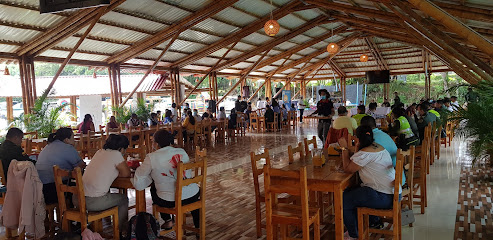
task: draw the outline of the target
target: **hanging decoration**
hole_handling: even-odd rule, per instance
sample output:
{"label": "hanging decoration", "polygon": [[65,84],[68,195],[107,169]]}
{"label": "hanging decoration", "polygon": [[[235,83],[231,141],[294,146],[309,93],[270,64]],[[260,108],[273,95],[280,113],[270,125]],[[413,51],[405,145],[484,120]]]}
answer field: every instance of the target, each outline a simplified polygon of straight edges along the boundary
{"label": "hanging decoration", "polygon": [[4,75],[10,75],[10,74],[9,70],[7,66],[5,66],[4,73]]}
{"label": "hanging decoration", "polygon": [[367,62],[368,60],[368,56],[365,54],[364,54],[360,56],[360,62]]}
{"label": "hanging decoration", "polygon": [[[337,43],[330,43],[327,47],[327,51],[331,54],[335,54],[337,51],[338,53],[339,47]],[[331,30],[332,32],[332,34],[331,39],[333,36],[333,29]]]}
{"label": "hanging decoration", "polygon": [[[272,9],[270,15],[270,20],[267,21],[264,25],[264,29],[265,33],[269,36],[274,36],[279,32],[280,28],[280,27],[279,23],[275,20],[273,18]],[[271,1],[271,7],[272,5],[272,0]]]}

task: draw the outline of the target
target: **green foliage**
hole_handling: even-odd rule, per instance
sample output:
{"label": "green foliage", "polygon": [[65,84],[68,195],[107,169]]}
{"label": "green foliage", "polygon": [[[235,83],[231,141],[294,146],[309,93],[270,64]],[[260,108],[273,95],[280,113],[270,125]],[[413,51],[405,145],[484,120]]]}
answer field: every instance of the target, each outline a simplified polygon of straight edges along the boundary
{"label": "green foliage", "polygon": [[132,109],[124,106],[120,107],[121,106],[114,106],[116,107],[112,107],[112,112],[113,110],[115,112],[114,116],[115,115],[116,122],[120,124],[126,124],[130,118],[133,113]]}
{"label": "green foliage", "polygon": [[40,137],[47,137],[53,130],[67,125],[67,124],[61,117],[62,109],[70,104],[63,104],[56,106],[52,106],[48,103],[47,99],[44,95],[36,100],[33,108],[32,113],[26,114],[22,114],[18,117],[14,119],[13,124],[14,126],[24,130],[24,131],[29,132],[37,131]]}
{"label": "green foliage", "polygon": [[150,115],[154,108],[154,103],[148,104],[147,105],[144,99],[138,99],[136,108],[123,106],[121,108],[120,106],[112,107],[112,111],[116,112],[115,113],[115,116],[117,123],[122,124],[126,124],[131,117],[131,115],[135,113],[138,116],[139,120],[146,122],[150,117]]}
{"label": "green foliage", "polygon": [[154,108],[154,103],[146,104],[146,101],[143,99],[138,99],[137,104],[137,106],[135,112],[140,120],[146,122],[147,122],[148,119],[150,119],[150,115]]}
{"label": "green foliage", "polygon": [[458,129],[457,128],[459,134],[472,140],[469,146],[469,152],[474,157],[473,164],[477,162],[477,160],[485,160],[489,158],[491,165],[493,158],[493,124],[491,124],[491,116],[493,116],[493,83],[491,82],[482,81],[479,84],[471,85],[478,94],[480,98],[480,101],[468,104],[466,108],[460,108],[452,114],[449,119],[460,122]]}

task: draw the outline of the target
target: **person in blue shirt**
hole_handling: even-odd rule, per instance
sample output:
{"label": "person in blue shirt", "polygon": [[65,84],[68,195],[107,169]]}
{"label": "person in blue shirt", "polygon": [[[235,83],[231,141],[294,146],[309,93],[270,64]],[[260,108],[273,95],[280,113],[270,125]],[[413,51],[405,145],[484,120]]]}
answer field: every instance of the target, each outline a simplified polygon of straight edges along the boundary
{"label": "person in blue shirt", "polygon": [[58,202],[55,182],[54,177],[53,166],[57,165],[62,169],[71,171],[76,167],[86,168],[85,162],[83,161],[74,147],[75,143],[73,131],[69,128],[59,128],[56,132],[49,135],[48,140],[48,144],[40,153],[36,164],[36,168],[43,185],[43,192],[46,204],[50,204]]}

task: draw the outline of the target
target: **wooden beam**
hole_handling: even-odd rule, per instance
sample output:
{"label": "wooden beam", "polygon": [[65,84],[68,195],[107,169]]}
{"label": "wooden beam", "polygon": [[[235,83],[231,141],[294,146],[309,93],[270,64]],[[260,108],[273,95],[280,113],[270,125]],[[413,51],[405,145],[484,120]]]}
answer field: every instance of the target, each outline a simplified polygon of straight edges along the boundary
{"label": "wooden beam", "polygon": [[366,43],[374,58],[376,59],[378,67],[382,70],[389,70],[389,67],[383,56],[380,51],[377,45],[374,43],[373,38],[365,37],[364,40]]}
{"label": "wooden beam", "polygon": [[450,14],[456,17],[466,19],[484,22],[488,22],[493,23],[493,10],[490,9],[478,8],[468,6],[466,7],[451,3],[440,2],[438,1],[434,1],[433,3],[446,11]]}
{"label": "wooden beam", "polygon": [[150,37],[144,39],[136,43],[132,46],[118,53],[111,57],[106,60],[109,63],[124,62],[159,45],[164,42],[172,38],[175,34],[180,33],[185,30],[193,26],[214,15],[238,1],[239,0],[225,0],[223,1],[213,1],[209,4],[196,12],[188,16],[174,24],[160,31],[156,34]]}
{"label": "wooden beam", "polygon": [[166,47],[158,57],[154,63],[147,71],[142,78],[135,87],[130,94],[128,94],[126,98],[121,102],[120,107],[123,107],[125,104],[133,94],[134,94],[145,79],[154,69],[158,64],[162,58],[166,53],[171,46],[177,38],[179,36],[180,32],[177,32],[169,42]]}
{"label": "wooden beam", "polygon": [[331,58],[328,62],[329,65],[335,70],[336,70],[336,71],[340,77],[347,77],[347,76],[343,69],[332,59]]}
{"label": "wooden beam", "polygon": [[[171,67],[183,67],[209,55],[233,43],[238,41],[243,38],[257,31],[263,27],[266,21],[270,19],[270,15],[264,17],[253,22],[219,41],[216,42],[206,47],[175,62]],[[300,4],[297,0],[293,0],[282,7],[272,12],[274,19],[279,19],[291,13],[291,8]]]}
{"label": "wooden beam", "polygon": [[399,18],[393,14],[380,11],[381,10],[368,9],[370,8],[357,7],[349,5],[321,0],[305,0],[305,2],[310,3],[329,10],[334,10],[341,11],[347,13],[355,14],[370,17],[372,18],[386,20],[394,22],[399,21]]}
{"label": "wooden beam", "polygon": [[297,36],[314,27],[320,24],[320,20],[321,21],[327,18],[324,16],[320,16],[312,20],[299,27],[295,30],[284,35],[274,39],[257,47],[253,50],[244,53],[219,65],[216,69],[220,70],[224,69],[246,60],[262,52],[263,52],[267,49],[271,49],[276,46],[292,38]]}
{"label": "wooden beam", "polygon": [[[475,46],[479,49],[489,55],[487,56],[493,57],[493,43],[476,32],[466,25],[460,21],[456,19],[451,15],[428,0],[408,0],[410,3],[429,16],[435,19],[444,25],[448,29],[455,33],[466,40],[470,44]],[[493,16],[490,17],[493,18]]]}

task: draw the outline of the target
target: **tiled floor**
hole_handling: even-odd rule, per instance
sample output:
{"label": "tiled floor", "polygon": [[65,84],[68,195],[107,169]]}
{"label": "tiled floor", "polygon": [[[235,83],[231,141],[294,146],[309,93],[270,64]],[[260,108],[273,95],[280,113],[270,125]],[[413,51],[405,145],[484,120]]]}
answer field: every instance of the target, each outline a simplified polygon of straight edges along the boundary
{"label": "tiled floor", "polygon": [[[218,143],[208,148],[209,163],[206,199],[207,217],[207,238],[216,240],[223,239],[227,240],[234,239],[255,239],[255,203],[249,155],[250,151],[261,151],[265,148],[269,148],[271,153],[272,161],[275,166],[281,166],[287,164],[287,145],[296,143],[306,137],[310,138],[316,134],[316,127],[306,124],[295,130],[284,131],[280,133],[247,133],[247,136],[239,138],[234,142]],[[429,202],[426,214],[422,215],[415,210],[416,222],[413,228],[403,226],[403,239],[429,240],[454,239],[455,217],[457,209],[458,189],[460,174],[460,166],[458,158],[458,143],[454,143],[455,148],[442,149],[442,156],[431,168],[431,172],[428,183]],[[149,195],[148,200],[148,212],[151,212],[151,203]],[[331,234],[326,234],[324,239],[332,239]],[[194,151],[189,151],[192,158]],[[131,204],[135,200],[131,197]],[[195,237],[188,237],[188,239],[195,239]]]}

